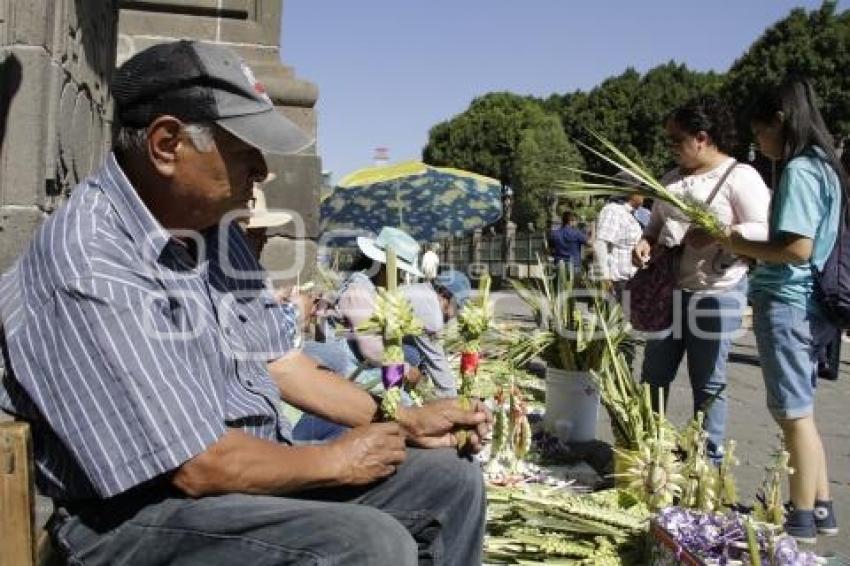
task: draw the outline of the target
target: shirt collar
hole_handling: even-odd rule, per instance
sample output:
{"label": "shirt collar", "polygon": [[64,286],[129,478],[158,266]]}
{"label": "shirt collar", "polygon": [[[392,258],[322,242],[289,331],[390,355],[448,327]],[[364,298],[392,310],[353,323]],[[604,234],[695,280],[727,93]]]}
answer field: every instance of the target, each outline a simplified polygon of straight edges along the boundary
{"label": "shirt collar", "polygon": [[146,251],[151,252],[154,259],[159,258],[165,248],[172,239],[171,235],[158,221],[146,206],[118,163],[114,153],[110,153],[107,158],[100,177],[105,195],[116,211],[132,240]]}

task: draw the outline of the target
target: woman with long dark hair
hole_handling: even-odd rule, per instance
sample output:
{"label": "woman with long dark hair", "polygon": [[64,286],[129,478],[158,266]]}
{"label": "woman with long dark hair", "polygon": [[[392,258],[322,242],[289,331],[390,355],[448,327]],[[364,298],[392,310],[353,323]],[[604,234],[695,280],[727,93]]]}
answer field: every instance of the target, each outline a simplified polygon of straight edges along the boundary
{"label": "woman with long dark hair", "polygon": [[790,478],[791,510],[786,519],[786,530],[801,541],[814,542],[818,533],[832,535],[838,532],[829,491],[826,456],[814,419],[814,396],[817,379],[817,356],[822,337],[834,332],[815,297],[816,272],[824,267],[836,240],[842,203],[842,190],[847,191],[847,179],[833,145],[833,139],[817,107],[815,93],[807,80],[789,80],[776,89],[768,90],[753,104],[750,122],[761,152],[772,160],[784,163],[779,183],[772,198],[768,242],[751,241],[733,228],[725,245],[735,253],[760,260],[750,279],[753,321],[766,389],[768,409],[782,430],[794,473]]}
{"label": "woman with long dark hair", "polygon": [[[654,336],[647,340],[641,376],[653,389],[653,399],[658,399],[657,390],[663,390],[667,394],[682,360],[686,356],[695,412],[704,411],[704,427],[708,435],[707,453],[717,463],[722,458],[726,418],[726,368],[732,339],[741,326],[743,309],[746,305],[747,265],[690,225],[678,210],[662,202],[655,202],[649,224],[635,250],[636,259],[642,263],[662,248],[682,246],[673,312],[680,312],[669,332],[663,336]],[[663,177],[662,182],[671,191],[706,203],[724,224],[735,226],[755,237],[766,237],[769,191],[757,171],[749,165],[738,163],[730,155],[736,137],[732,111],[714,96],[700,96],[686,103],[670,114],[665,125],[671,152],[678,166]]]}

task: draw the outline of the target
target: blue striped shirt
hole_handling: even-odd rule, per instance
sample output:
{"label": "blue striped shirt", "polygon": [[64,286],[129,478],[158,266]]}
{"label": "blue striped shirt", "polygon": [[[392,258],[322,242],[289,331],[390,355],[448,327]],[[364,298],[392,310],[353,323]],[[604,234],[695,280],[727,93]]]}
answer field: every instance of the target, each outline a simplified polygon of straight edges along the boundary
{"label": "blue striped shirt", "polygon": [[265,274],[235,223],[194,234],[189,245],[168,233],[146,208],[112,154],[102,169],[75,188],[69,201],[40,227],[28,249],[0,281],[0,312],[3,321],[5,374],[0,389],[0,408],[32,422],[39,487],[45,495],[64,500],[112,496],[175,469],[217,441],[230,426],[264,439],[290,442],[291,426],[281,412],[280,394],[265,365],[292,348],[298,326],[292,308],[277,304],[266,286]]}

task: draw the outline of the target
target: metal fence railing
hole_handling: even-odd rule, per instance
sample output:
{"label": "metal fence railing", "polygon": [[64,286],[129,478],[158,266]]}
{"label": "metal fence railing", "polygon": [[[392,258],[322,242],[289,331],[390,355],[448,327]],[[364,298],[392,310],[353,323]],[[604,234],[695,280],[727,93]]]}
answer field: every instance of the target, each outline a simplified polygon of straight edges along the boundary
{"label": "metal fence railing", "polygon": [[[546,236],[543,232],[516,233],[513,229],[503,233],[477,231],[469,235],[447,238],[438,242],[441,269],[452,268],[466,273],[471,277],[476,278],[485,272],[493,277],[497,286],[507,277],[522,278],[538,276],[538,258],[542,258],[545,262],[548,255]],[[359,254],[356,246],[328,248],[323,261],[327,267],[340,272],[349,271]]]}

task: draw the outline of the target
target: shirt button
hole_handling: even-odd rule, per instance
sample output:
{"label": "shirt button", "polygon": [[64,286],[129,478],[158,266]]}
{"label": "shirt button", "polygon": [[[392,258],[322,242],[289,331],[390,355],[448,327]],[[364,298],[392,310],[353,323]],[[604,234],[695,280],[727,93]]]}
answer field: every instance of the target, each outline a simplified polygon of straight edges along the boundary
{"label": "shirt button", "polygon": [[254,385],[253,380],[249,379],[248,378],[245,382],[246,386],[251,387]]}

